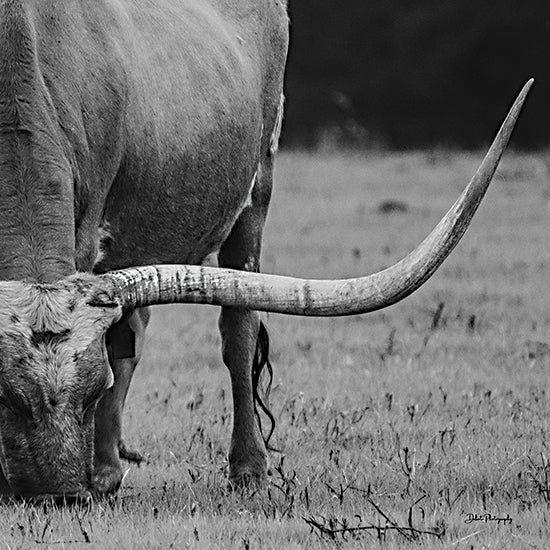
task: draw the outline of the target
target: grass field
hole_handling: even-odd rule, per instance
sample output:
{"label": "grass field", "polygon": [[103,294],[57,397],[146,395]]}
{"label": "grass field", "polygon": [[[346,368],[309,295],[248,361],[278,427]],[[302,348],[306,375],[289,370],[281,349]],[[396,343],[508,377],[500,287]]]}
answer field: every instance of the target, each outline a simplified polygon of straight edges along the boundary
{"label": "grass field", "polygon": [[[227,489],[226,458],[231,426],[231,404],[228,374],[221,363],[216,308],[173,306],[155,310],[145,357],[138,370],[127,402],[126,442],[145,453],[149,463],[129,470],[119,496],[112,502],[97,502],[90,511],[10,505],[0,506],[0,548],[181,548],[214,549],[383,548],[508,549],[547,548],[550,537],[550,452],[548,448],[550,340],[550,156],[508,153],[463,241],[430,281],[408,300],[376,314],[337,319],[306,319],[267,315],[275,375],[271,403],[277,421],[269,489],[254,494],[233,492]],[[439,152],[394,154],[340,155],[283,154],[279,158],[272,206],[264,240],[263,271],[302,276],[334,278],[366,274],[393,263],[413,248],[431,229],[457,197],[481,161],[480,155]]]}

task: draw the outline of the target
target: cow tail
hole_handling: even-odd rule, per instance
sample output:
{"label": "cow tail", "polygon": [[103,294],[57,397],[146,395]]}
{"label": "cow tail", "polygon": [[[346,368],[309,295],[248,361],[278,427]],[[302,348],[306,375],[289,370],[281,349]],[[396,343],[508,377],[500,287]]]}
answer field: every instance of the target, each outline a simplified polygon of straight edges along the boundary
{"label": "cow tail", "polygon": [[[273,371],[272,366],[269,360],[269,338],[267,330],[263,322],[260,322],[260,324],[256,346],[255,355],[252,367],[252,381],[254,404],[254,410],[265,445],[268,450],[277,451],[269,443],[274,431],[276,422],[274,417],[269,408],[269,398],[271,390],[273,378]],[[269,433],[265,436],[261,418],[260,411],[268,418],[270,425]]]}

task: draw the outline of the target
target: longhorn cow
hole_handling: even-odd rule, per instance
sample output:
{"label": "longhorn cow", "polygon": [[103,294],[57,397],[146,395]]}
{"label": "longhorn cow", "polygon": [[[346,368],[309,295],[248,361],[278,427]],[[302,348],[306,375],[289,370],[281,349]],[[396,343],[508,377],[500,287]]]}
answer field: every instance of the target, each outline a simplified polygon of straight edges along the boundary
{"label": "longhorn cow", "polygon": [[[89,500],[91,491],[114,492],[122,480],[121,458],[139,458],[124,446],[121,434],[121,415],[130,380],[139,357],[148,316],[147,305],[192,302],[222,305],[220,326],[224,361],[232,378],[234,421],[229,457],[231,481],[263,481],[266,474],[266,448],[256,419],[253,363],[264,334],[257,309],[298,315],[347,315],[381,309],[409,295],[430,277],[462,236],[496,169],[529,88],[523,90],[481,166],[464,193],[426,240],[402,261],[378,273],[357,279],[308,281],[259,273],[261,236],[271,192],[273,163],[283,111],[282,90],[288,39],[288,23],[285,0],[0,0],[0,494],[13,497],[58,497]],[[205,256],[218,251],[219,268],[200,266]]]}

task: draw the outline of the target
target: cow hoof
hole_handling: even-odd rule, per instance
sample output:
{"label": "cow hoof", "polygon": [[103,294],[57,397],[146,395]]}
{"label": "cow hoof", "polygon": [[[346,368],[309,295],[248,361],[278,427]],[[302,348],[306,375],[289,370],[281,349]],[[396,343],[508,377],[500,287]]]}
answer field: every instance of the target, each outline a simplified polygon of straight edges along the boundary
{"label": "cow hoof", "polygon": [[139,464],[145,460],[144,456],[135,450],[129,449],[125,446],[124,442],[121,441],[119,444],[119,457],[125,460],[139,465]]}
{"label": "cow hoof", "polygon": [[122,470],[118,467],[107,465],[102,465],[97,468],[93,475],[92,483],[95,491],[105,495],[115,493],[120,487],[123,477]]}
{"label": "cow hoof", "polygon": [[236,489],[254,490],[264,488],[267,484],[267,477],[265,471],[255,472],[249,470],[245,470],[238,473],[230,475],[229,484],[230,488]]}

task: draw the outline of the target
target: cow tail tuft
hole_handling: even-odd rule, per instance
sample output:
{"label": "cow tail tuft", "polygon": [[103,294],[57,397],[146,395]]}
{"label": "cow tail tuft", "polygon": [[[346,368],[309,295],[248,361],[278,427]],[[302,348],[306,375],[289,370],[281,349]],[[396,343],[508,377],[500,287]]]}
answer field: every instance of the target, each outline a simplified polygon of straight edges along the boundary
{"label": "cow tail tuft", "polygon": [[[271,390],[273,378],[273,371],[272,366],[269,360],[269,338],[267,330],[263,322],[260,322],[260,324],[256,346],[255,355],[252,367],[252,381],[255,413],[265,445],[268,450],[277,451],[269,443],[274,431],[276,422],[274,417],[269,408],[269,398]],[[267,417],[270,423],[269,433],[265,437],[261,418],[260,411],[264,413]]]}

